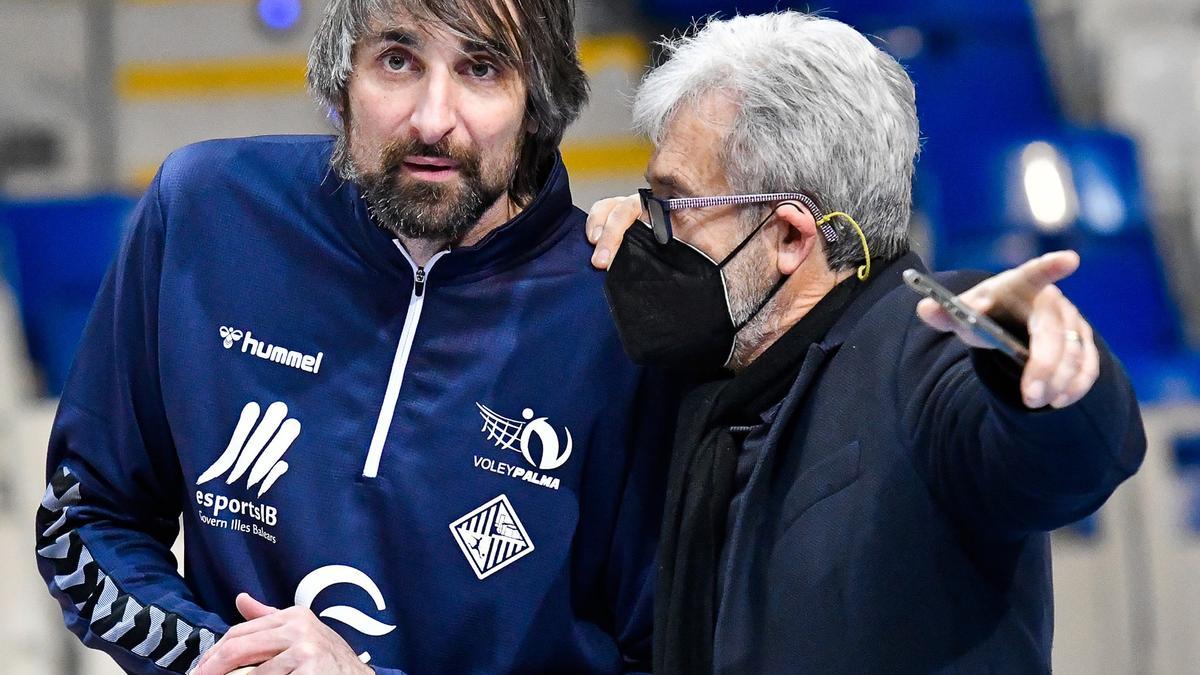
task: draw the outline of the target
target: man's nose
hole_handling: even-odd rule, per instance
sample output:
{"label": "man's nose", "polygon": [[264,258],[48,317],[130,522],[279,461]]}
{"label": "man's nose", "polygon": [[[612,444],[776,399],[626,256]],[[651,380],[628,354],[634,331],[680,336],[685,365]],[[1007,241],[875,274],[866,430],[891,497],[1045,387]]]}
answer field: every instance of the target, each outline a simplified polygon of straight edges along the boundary
{"label": "man's nose", "polygon": [[457,94],[452,76],[448,72],[433,70],[424,79],[425,84],[411,118],[411,124],[416,135],[427,145],[435,145],[451,132],[458,123],[456,104]]}

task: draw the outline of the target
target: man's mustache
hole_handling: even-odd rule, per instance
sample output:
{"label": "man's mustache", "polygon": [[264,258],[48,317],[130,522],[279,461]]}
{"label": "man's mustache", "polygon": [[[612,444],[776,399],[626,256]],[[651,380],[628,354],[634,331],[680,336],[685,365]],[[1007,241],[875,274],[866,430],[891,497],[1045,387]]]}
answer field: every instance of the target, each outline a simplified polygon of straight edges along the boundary
{"label": "man's mustache", "polygon": [[463,177],[477,176],[479,169],[479,156],[468,148],[457,146],[445,140],[432,145],[410,139],[390,143],[383,151],[381,157],[381,168],[383,173],[394,174],[399,171],[406,158],[414,156],[453,160],[457,165],[457,169]]}

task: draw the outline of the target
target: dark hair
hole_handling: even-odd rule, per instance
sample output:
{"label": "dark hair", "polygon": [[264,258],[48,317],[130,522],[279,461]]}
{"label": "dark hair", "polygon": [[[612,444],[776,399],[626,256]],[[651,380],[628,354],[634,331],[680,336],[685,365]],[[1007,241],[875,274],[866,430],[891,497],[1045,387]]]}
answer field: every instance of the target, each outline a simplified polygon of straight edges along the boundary
{"label": "dark hair", "polygon": [[309,50],[307,81],[311,92],[330,112],[338,131],[338,146],[333,159],[335,167],[345,163],[347,150],[345,123],[346,90],[351,73],[354,47],[374,21],[383,21],[398,10],[408,12],[419,20],[440,23],[459,35],[490,46],[502,60],[519,69],[527,89],[526,120],[532,129],[521,145],[521,154],[511,188],[512,197],[522,203],[536,195],[542,175],[551,161],[567,127],[577,118],[588,97],[588,82],[578,57],[573,24],[574,0],[328,0],[322,21]]}

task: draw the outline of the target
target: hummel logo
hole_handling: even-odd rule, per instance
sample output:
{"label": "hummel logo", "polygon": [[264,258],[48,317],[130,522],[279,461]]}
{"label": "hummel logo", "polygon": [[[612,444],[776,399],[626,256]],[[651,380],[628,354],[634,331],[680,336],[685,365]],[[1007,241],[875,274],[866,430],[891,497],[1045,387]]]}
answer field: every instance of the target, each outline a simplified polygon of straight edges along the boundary
{"label": "hummel logo", "polygon": [[229,349],[233,347],[234,343],[242,338],[244,332],[223,326],[220,329],[220,334],[223,339],[223,345],[225,349]]}
{"label": "hummel logo", "polygon": [[233,467],[225,482],[231,485],[249,471],[246,487],[251,488],[261,483],[257,493],[261,498],[290,467],[281,458],[302,431],[299,420],[287,418],[288,410],[286,404],[279,402],[271,403],[259,424],[260,406],[255,402],[249,402],[243,409],[238,423],[227,447],[218,460],[198,478],[196,484],[200,485],[220,476]]}
{"label": "hummel logo", "polygon": [[221,326],[218,331],[222,339],[222,344],[225,349],[232,349],[237,342],[241,342],[241,352],[251,354],[262,359],[314,374],[320,373],[323,358],[323,352],[319,352],[315,355],[306,354],[254,338],[251,330],[244,331],[226,326]]}

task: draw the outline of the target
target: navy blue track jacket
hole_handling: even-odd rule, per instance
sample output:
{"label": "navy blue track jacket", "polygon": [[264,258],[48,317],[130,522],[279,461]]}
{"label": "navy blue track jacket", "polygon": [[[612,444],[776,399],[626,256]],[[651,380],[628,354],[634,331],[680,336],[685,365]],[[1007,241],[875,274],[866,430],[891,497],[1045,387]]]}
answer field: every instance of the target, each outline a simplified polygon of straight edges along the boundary
{"label": "navy blue track jacket", "polygon": [[[398,244],[372,224],[357,189],[328,170],[333,140],[327,137],[269,137],[201,143],[174,153],[164,164],[136,212],[132,229],[100,293],[54,424],[48,462],[49,484],[36,521],[38,564],[72,631],[134,673],[186,672],[238,617],[233,600],[243,590],[271,606],[309,606],[380,672],[611,672],[648,667],[651,581],[666,453],[631,451],[668,447],[673,405],[657,378],[630,364],[617,340],[584,234],[582,212],[572,206],[565,168],[557,161],[538,197],[522,214],[475,245],[440,254],[419,270]],[[170,550],[182,515],[185,548],[183,577]]]}

